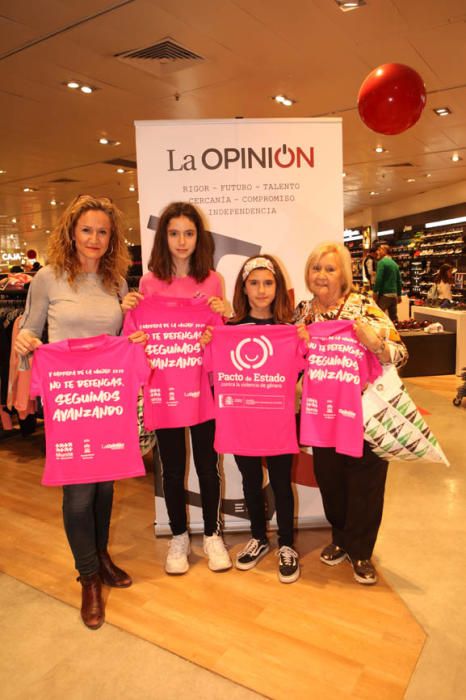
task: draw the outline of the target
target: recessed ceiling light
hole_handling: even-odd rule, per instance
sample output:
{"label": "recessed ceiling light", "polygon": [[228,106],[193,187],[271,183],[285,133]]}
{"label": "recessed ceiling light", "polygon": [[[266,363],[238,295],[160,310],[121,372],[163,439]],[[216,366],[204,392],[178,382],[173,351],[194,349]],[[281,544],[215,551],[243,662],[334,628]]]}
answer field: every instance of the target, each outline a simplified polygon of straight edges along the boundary
{"label": "recessed ceiling light", "polygon": [[369,196],[377,196],[379,193],[375,191],[371,191],[369,194],[371,195]]}
{"label": "recessed ceiling light", "polygon": [[5,170],[0,170],[0,174],[6,174],[7,171]]}
{"label": "recessed ceiling light", "polygon": [[374,150],[377,153],[382,153],[386,151],[386,150],[383,146],[379,145],[375,147]]}
{"label": "recessed ceiling light", "polygon": [[335,0],[340,9],[344,12],[354,10],[366,5],[366,0]]}
{"label": "recessed ceiling light", "polygon": [[35,224],[31,224],[31,229],[35,230],[37,227]]}
{"label": "recessed ceiling light", "polygon": [[136,189],[137,188],[133,185],[130,185],[129,187],[129,191],[134,192]]}
{"label": "recessed ceiling light", "polygon": [[117,168],[116,171],[117,173],[122,174],[126,172],[124,168]]}
{"label": "recessed ceiling light", "polygon": [[451,114],[451,110],[447,107],[441,107],[433,109],[434,113],[441,117],[447,116]]}
{"label": "recessed ceiling light", "polygon": [[99,143],[102,145],[107,145],[109,144],[109,140],[105,137],[101,137],[99,140]]}
{"label": "recessed ceiling light", "polygon": [[77,81],[71,80],[66,83],[66,86],[71,89],[76,89],[80,87],[80,85]]}
{"label": "recessed ceiling light", "polygon": [[27,186],[23,188],[23,192],[28,193],[37,191],[36,189],[28,186]]}
{"label": "recessed ceiling light", "polygon": [[85,93],[86,94],[91,94],[94,90],[94,88],[88,85],[82,85],[80,88],[81,92]]}
{"label": "recessed ceiling light", "polygon": [[278,103],[288,107],[291,106],[295,103],[295,100],[293,100],[283,95],[280,94],[273,97],[273,99]]}
{"label": "recessed ceiling light", "polygon": [[458,153],[454,153],[451,157],[451,159],[453,162],[457,162],[461,160],[463,160],[462,159]]}
{"label": "recessed ceiling light", "polygon": [[427,178],[429,178],[433,175],[430,173],[426,173],[425,176]]}
{"label": "recessed ceiling light", "polygon": [[14,216],[11,220],[11,223],[16,224],[17,222],[16,216],[15,218]]}
{"label": "recessed ceiling light", "polygon": [[408,178],[407,181],[409,183],[411,183],[415,182],[415,178]]}
{"label": "recessed ceiling light", "polygon": [[50,201],[50,205],[52,206],[56,206],[57,204],[57,203],[55,199],[51,199]]}
{"label": "recessed ceiling light", "polygon": [[342,177],[345,178],[347,174],[346,172],[342,172]]}
{"label": "recessed ceiling light", "polygon": [[50,232],[50,229],[46,229],[45,232],[47,234],[51,233]]}

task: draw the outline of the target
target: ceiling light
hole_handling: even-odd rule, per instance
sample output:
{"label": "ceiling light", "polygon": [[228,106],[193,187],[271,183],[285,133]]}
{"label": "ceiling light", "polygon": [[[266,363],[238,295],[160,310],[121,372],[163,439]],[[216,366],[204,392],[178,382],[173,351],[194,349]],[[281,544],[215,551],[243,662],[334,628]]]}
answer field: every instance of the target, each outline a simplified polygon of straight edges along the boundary
{"label": "ceiling light", "polygon": [[47,234],[51,233],[50,232],[50,229],[46,229],[45,232]]}
{"label": "ceiling light", "polygon": [[136,189],[137,188],[133,185],[130,185],[129,187],[129,191],[134,192]]}
{"label": "ceiling light", "polygon": [[94,90],[95,89],[90,86],[86,85],[82,85],[80,88],[81,92],[85,93],[86,94],[91,94]]}
{"label": "ceiling light", "polygon": [[379,193],[375,191],[371,191],[369,194],[371,195],[369,196],[377,196]]}
{"label": "ceiling light", "polygon": [[342,172],[342,176],[344,179],[347,175],[347,173],[346,172]]}
{"label": "ceiling light", "polygon": [[80,85],[77,81],[71,80],[66,83],[66,86],[71,89],[76,89],[80,87]]}
{"label": "ceiling light", "polygon": [[407,181],[409,183],[411,183],[415,182],[415,178],[408,178]]}
{"label": "ceiling light", "polygon": [[441,107],[433,109],[434,113],[441,117],[447,116],[451,114],[451,110],[447,107]]}
{"label": "ceiling light", "polygon": [[425,176],[427,178],[429,178],[433,175],[430,173],[426,173]]}
{"label": "ceiling light", "polygon": [[57,204],[57,203],[55,199],[51,199],[50,201],[50,205],[52,206],[56,206]]}
{"label": "ceiling light", "polygon": [[383,236],[390,235],[394,234],[394,229],[388,229],[386,230],[378,231],[377,234],[378,237]]}
{"label": "ceiling light", "polygon": [[379,145],[375,147],[374,150],[377,153],[382,153],[386,151],[386,150],[383,146]]}
{"label": "ceiling light", "polygon": [[366,5],[366,0],[335,0],[340,9],[344,12],[354,10]]}
{"label": "ceiling light", "polygon": [[37,227],[35,224],[31,224],[31,229],[35,230]]}
{"label": "ceiling light", "polygon": [[278,103],[288,107],[291,106],[295,103],[295,100],[293,100],[283,95],[280,94],[273,97],[273,99]]}
{"label": "ceiling light", "polygon": [[117,168],[116,171],[117,173],[122,174],[126,172],[124,168]]}
{"label": "ceiling light", "polygon": [[85,94],[90,94],[94,92],[97,88],[88,84],[83,84],[75,80],[71,80],[63,83],[67,87],[72,90],[78,90]]}
{"label": "ceiling light", "polygon": [[103,137],[102,136],[99,140],[99,143],[102,145],[107,145],[109,144],[109,140],[107,138]]}
{"label": "ceiling light", "polygon": [[451,157],[451,159],[453,162],[457,162],[461,160],[463,160],[462,159],[458,153],[454,153]]}
{"label": "ceiling light", "polygon": [[17,222],[16,216],[15,218],[14,216],[11,220],[11,223],[16,224]]}
{"label": "ceiling light", "polygon": [[7,171],[5,170],[0,170],[0,174],[6,174]]}
{"label": "ceiling light", "polygon": [[466,216],[463,216],[455,218],[435,221],[426,223],[424,228],[431,228],[439,226],[445,226],[462,223],[466,222]]}
{"label": "ceiling light", "polygon": [[27,186],[23,188],[23,192],[28,193],[33,192],[38,190],[35,190],[37,189]]}

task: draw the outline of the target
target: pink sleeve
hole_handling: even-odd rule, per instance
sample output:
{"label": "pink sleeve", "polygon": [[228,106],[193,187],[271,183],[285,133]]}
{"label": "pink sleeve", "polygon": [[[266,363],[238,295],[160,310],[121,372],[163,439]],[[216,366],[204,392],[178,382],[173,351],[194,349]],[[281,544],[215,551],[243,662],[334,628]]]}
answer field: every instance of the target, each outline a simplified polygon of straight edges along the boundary
{"label": "pink sleeve", "polygon": [[30,397],[33,398],[42,395],[43,392],[41,380],[41,360],[40,347],[34,353],[34,361],[32,364],[31,376],[30,391]]}
{"label": "pink sleeve", "polygon": [[133,310],[131,310],[126,313],[123,326],[122,335],[127,336],[138,330]]}

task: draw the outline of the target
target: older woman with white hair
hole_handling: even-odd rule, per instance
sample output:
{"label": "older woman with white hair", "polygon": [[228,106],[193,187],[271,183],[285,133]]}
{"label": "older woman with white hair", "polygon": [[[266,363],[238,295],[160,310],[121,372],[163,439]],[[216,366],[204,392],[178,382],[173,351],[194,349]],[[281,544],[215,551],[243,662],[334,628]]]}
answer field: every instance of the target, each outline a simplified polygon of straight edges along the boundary
{"label": "older woman with white hair", "polygon": [[[352,565],[355,580],[362,584],[375,584],[378,578],[371,558],[382,517],[386,476],[388,464],[373,452],[368,443],[364,442],[363,457],[357,458],[338,453],[334,447],[313,447],[314,468],[317,482],[321,491],[325,514],[332,528],[332,542],[323,549],[320,558],[325,565],[334,566],[348,559]],[[354,320],[354,331],[360,343],[376,355],[382,364],[393,364],[400,368],[408,359],[407,351],[391,321],[367,294],[353,292],[351,256],[344,244],[331,242],[319,244],[311,253],[305,265],[305,283],[313,296],[311,300],[299,303],[295,311],[294,322],[308,325],[318,321]]]}

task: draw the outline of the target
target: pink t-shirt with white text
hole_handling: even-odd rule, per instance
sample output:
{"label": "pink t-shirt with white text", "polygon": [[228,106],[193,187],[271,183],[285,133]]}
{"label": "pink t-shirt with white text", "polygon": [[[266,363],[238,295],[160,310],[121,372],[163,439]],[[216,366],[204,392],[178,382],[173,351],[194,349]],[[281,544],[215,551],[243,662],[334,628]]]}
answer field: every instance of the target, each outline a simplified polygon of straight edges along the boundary
{"label": "pink t-shirt with white text", "polygon": [[357,339],[353,328],[354,320],[336,320],[312,323],[308,328],[311,337],[307,358],[307,367],[304,375],[301,416],[300,440],[302,444],[318,447],[335,447],[337,453],[360,457],[363,453],[363,430],[362,393],[366,384],[375,380],[382,372],[381,366],[376,356],[365,348]]}
{"label": "pink t-shirt with white text", "polygon": [[58,485],[92,483],[141,476],[145,474],[139,447],[137,420],[137,398],[139,387],[148,380],[149,370],[142,345],[131,344],[127,338],[102,335],[88,338],[69,339],[40,346],[34,354],[31,384],[31,396],[41,395],[44,409],[46,445],[46,460],[42,483],[46,485]]}
{"label": "pink t-shirt with white text", "polygon": [[202,297],[206,300],[213,296],[223,298],[221,278],[216,271],[211,270],[206,279],[201,282],[197,282],[192,276],[187,276],[178,278],[174,276],[170,282],[158,279],[151,271],[142,276],[139,285],[139,291],[145,296],[163,296],[185,298]]}
{"label": "pink t-shirt with white text", "polygon": [[213,340],[205,348],[205,369],[213,372],[216,426],[214,446],[217,452],[249,456],[268,456],[298,452],[294,406],[296,383],[299,371],[304,368],[303,345],[297,335],[296,327],[285,325],[231,325],[213,329]]}
{"label": "pink t-shirt with white text", "polygon": [[128,334],[141,329],[150,336],[145,349],[152,371],[149,382],[144,391],[144,422],[147,429],[183,427],[195,425],[212,419],[214,414],[213,398],[207,376],[202,372],[203,354],[200,347],[199,339],[207,325],[223,324],[221,317],[210,309],[203,297],[186,299],[152,296],[141,301],[136,308],[126,314],[123,333]]}

